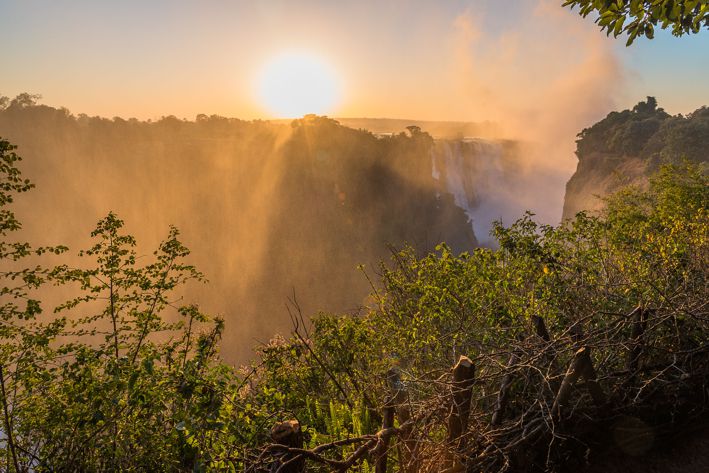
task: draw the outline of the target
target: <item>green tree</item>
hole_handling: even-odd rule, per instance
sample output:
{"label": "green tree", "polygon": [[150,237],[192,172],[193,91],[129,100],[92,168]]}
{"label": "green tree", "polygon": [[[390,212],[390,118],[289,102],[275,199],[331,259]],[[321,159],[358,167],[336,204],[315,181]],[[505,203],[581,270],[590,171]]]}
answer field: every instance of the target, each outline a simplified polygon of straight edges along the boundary
{"label": "green tree", "polygon": [[655,27],[659,26],[663,29],[671,28],[672,34],[676,36],[699,32],[701,28],[709,28],[709,1],[704,0],[566,0],[562,6],[573,8],[579,6],[579,14],[585,18],[590,14],[598,15],[595,21],[608,35],[612,34],[616,37],[625,32],[628,36],[627,45],[631,44],[639,35],[653,39]]}

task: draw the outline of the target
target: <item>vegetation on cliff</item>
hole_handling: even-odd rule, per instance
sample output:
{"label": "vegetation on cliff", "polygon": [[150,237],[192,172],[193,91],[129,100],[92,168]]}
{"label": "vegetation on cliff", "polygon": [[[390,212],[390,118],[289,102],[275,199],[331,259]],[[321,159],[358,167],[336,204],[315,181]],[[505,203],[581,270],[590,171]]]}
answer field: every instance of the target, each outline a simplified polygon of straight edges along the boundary
{"label": "vegetation on cliff", "polygon": [[671,116],[659,107],[654,97],[648,97],[646,101],[638,103],[633,109],[620,112],[611,112],[607,117],[590,127],[585,129],[578,135],[577,146],[577,155],[580,161],[595,153],[604,153],[619,156],[634,156],[650,162],[653,171],[662,163],[678,163],[684,159],[694,162],[706,162],[709,158],[709,108],[702,107],[686,116]]}
{"label": "vegetation on cliff", "polygon": [[647,176],[655,172],[664,164],[680,164],[685,161],[697,164],[705,170],[709,159],[709,108],[702,107],[687,115],[671,116],[659,107],[654,97],[648,97],[646,101],[638,103],[633,109],[610,113],[607,117],[579,133],[577,143],[578,168],[567,184],[563,218],[573,217],[576,212],[583,210],[596,210],[604,204],[597,196],[604,196],[628,184],[643,184],[647,182]]}

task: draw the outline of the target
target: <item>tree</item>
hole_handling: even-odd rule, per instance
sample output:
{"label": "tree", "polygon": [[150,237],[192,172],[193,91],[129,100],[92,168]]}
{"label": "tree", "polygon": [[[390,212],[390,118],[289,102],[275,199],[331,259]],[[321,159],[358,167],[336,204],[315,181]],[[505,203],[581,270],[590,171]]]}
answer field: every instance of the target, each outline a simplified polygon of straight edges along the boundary
{"label": "tree", "polygon": [[38,94],[20,93],[15,98],[10,101],[10,106],[13,107],[24,108],[36,106],[39,99],[41,99],[41,95]]}
{"label": "tree", "polygon": [[598,14],[596,21],[608,35],[612,34],[616,37],[625,32],[628,36],[627,45],[631,45],[638,36],[645,36],[652,40],[654,36],[654,29],[659,24],[663,30],[671,26],[672,34],[676,36],[693,33],[698,33],[702,27],[709,28],[709,0],[566,0],[562,6],[573,8],[578,6],[580,15],[585,18],[592,13]]}

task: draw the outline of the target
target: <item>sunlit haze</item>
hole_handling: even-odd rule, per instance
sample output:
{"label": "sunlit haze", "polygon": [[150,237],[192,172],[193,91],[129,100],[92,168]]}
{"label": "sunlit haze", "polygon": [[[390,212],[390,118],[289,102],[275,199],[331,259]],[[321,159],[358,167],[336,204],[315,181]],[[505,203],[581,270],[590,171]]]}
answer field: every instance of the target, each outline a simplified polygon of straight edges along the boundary
{"label": "sunlit haze", "polygon": [[709,0],[0,0],[0,473],[62,471],[433,473],[709,471],[709,285]]}

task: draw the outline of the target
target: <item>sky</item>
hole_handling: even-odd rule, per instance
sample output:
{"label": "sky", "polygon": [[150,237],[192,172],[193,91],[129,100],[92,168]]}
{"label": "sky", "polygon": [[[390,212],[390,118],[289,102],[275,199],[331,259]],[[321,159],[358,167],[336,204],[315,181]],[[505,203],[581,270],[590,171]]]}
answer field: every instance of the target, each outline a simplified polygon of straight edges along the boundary
{"label": "sky", "polygon": [[168,115],[191,119],[201,113],[243,118],[272,118],[277,114],[262,96],[263,72],[274,58],[291,51],[317,58],[336,77],[338,94],[326,114],[341,117],[376,117],[476,121],[486,119],[508,121],[512,129],[539,118],[540,109],[548,107],[564,113],[577,108],[582,111],[579,122],[591,124],[613,108],[628,108],[650,94],[670,113],[687,113],[709,102],[709,31],[677,39],[662,31],[654,40],[641,39],[627,49],[622,39],[607,38],[591,21],[560,7],[561,0],[376,0],[298,0],[199,0],[124,0],[120,2],[89,0],[0,0],[0,95],[13,96],[23,91],[42,95],[43,103],[90,115],[153,118]]}

